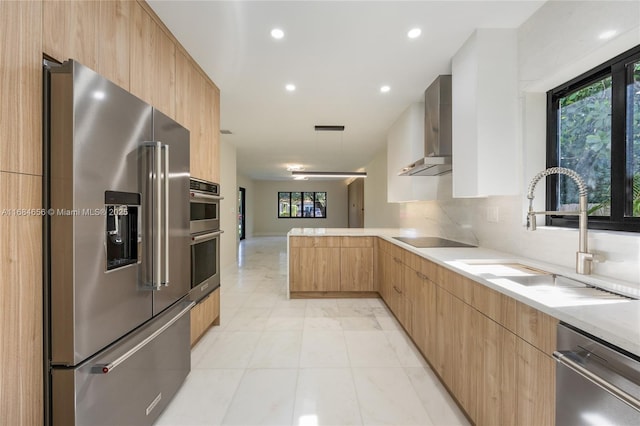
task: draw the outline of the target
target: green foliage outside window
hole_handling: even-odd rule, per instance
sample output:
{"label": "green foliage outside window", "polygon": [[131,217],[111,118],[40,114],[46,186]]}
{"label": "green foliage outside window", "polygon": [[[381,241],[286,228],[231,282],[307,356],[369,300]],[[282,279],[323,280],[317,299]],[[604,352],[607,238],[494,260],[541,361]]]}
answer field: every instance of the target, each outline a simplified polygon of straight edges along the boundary
{"label": "green foliage outside window", "polygon": [[[607,76],[581,89],[574,91],[559,99],[558,114],[558,165],[575,170],[584,178],[588,188],[589,214],[595,216],[609,216],[611,212],[612,124],[611,120],[612,110],[612,77]],[[627,138],[627,163],[626,167],[627,181],[630,187],[631,199],[630,216],[640,217],[640,62],[636,62],[631,71],[632,75],[627,86],[626,130]],[[558,204],[557,208],[561,210],[575,210],[578,202],[578,194],[577,187],[571,179],[561,176],[559,182]]]}

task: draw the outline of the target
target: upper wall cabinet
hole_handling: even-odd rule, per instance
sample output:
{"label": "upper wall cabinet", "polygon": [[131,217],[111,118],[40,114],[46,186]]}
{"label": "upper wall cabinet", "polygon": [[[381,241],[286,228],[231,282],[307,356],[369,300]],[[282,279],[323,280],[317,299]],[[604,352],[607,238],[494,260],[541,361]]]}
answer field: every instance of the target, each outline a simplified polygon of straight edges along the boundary
{"label": "upper wall cabinet", "polygon": [[452,64],[453,190],[453,197],[480,197],[494,195],[514,195],[520,192],[519,156],[517,127],[518,117],[517,55],[517,31],[512,29],[477,29],[452,59]]}
{"label": "upper wall cabinet", "polygon": [[0,171],[4,171],[40,175],[42,171],[41,119],[42,113],[42,4],[37,2],[0,1],[0,19],[2,23],[2,37],[0,41],[0,59],[1,63],[0,80],[0,151]]}
{"label": "upper wall cabinet", "polygon": [[397,176],[401,169],[424,155],[424,119],[425,111],[424,102],[418,102],[409,106],[397,119],[389,130],[387,136],[387,202],[403,202],[421,200],[432,200],[437,198],[439,177],[431,176]]}
{"label": "upper wall cabinet", "polygon": [[134,94],[169,116],[175,119],[175,79],[176,49],[174,43],[158,24],[153,19],[142,6],[136,3],[132,6],[130,62],[130,91]]}
{"label": "upper wall cabinet", "polygon": [[95,70],[120,86],[129,91],[130,14],[132,9],[138,5],[127,0],[106,0],[101,1],[43,1],[43,34],[42,41],[44,53],[61,62],[71,58]]}
{"label": "upper wall cabinet", "polygon": [[98,45],[99,40],[97,36],[98,28],[98,18],[100,10],[100,2],[94,1],[43,1],[42,36],[43,52],[61,62],[71,58],[92,69],[97,70]]}

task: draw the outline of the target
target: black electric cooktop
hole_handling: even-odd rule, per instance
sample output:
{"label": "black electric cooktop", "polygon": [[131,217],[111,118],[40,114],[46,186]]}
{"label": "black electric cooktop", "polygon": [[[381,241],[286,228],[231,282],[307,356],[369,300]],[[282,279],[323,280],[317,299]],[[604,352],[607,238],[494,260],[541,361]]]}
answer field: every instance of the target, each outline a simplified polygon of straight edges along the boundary
{"label": "black electric cooktop", "polygon": [[430,248],[453,247],[476,247],[475,245],[471,245],[451,240],[449,240],[437,237],[392,237],[395,239],[404,242],[413,246],[417,248]]}

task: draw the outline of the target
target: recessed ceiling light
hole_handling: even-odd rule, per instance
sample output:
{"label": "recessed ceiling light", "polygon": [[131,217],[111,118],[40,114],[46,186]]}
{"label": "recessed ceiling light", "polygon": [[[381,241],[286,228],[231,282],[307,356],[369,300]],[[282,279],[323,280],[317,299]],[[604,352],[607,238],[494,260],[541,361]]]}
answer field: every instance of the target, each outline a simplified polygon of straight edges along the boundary
{"label": "recessed ceiling light", "polygon": [[287,84],[285,87],[286,90],[291,92],[296,90],[296,86],[293,84]]}
{"label": "recessed ceiling light", "polygon": [[278,28],[274,28],[273,30],[272,28],[270,35],[275,39],[282,39],[284,36],[284,31]]}
{"label": "recessed ceiling light", "polygon": [[308,180],[308,178],[304,176],[296,176],[295,175],[294,180]]}
{"label": "recessed ceiling light", "polygon": [[380,92],[382,93],[386,93],[390,91],[390,86],[386,85],[384,85],[380,87]]}
{"label": "recessed ceiling light", "polygon": [[412,28],[407,34],[407,35],[410,39],[414,39],[419,37],[421,34],[421,29],[419,28]]}
{"label": "recessed ceiling light", "polygon": [[603,32],[599,35],[599,39],[603,40],[611,38],[617,34],[617,31],[615,30],[610,30],[608,31]]}
{"label": "recessed ceiling light", "polygon": [[305,168],[301,165],[296,164],[292,164],[287,166],[287,171],[303,171],[304,169]]}

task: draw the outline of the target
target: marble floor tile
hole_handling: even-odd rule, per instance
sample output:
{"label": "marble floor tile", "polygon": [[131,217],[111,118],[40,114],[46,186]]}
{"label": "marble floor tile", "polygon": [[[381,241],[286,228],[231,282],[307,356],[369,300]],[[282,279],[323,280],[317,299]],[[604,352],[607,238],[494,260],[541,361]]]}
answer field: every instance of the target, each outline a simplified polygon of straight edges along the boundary
{"label": "marble floor tile", "polygon": [[351,371],[348,367],[340,369],[301,369],[299,372],[292,426],[299,426],[315,425],[320,426],[341,426],[362,425],[359,406]]}
{"label": "marble floor tile", "polygon": [[322,317],[335,318],[339,317],[339,308],[332,306],[316,306],[308,304],[306,308],[306,317]]}
{"label": "marble floor tile", "polygon": [[403,331],[403,329],[399,322],[393,317],[384,317],[376,316],[376,319],[380,325],[381,329],[386,330],[396,330]]}
{"label": "marble floor tile", "polygon": [[228,323],[224,331],[240,331],[242,330],[247,331],[249,330],[258,331],[264,330],[266,322],[270,315],[271,309],[262,307],[264,308],[245,308],[238,312],[236,314]]}
{"label": "marble floor tile", "polygon": [[354,380],[364,425],[423,426],[433,425],[432,421],[402,368],[353,368]]}
{"label": "marble floor tile", "polygon": [[340,318],[321,317],[305,317],[304,322],[304,330],[342,330],[342,326]]}
{"label": "marble floor tile", "polygon": [[385,331],[384,333],[400,362],[400,365],[404,367],[425,367],[428,365],[419,351],[405,332],[397,330],[392,330],[390,331]]}
{"label": "marble floor tile", "polygon": [[343,317],[374,317],[374,313],[372,308],[368,306],[338,306],[338,316]]}
{"label": "marble floor tile", "polygon": [[263,332],[245,331],[227,332],[219,332],[219,336],[207,348],[205,353],[199,361],[192,369],[229,368],[245,368],[247,367],[262,333]]}
{"label": "marble floor tile", "polygon": [[288,306],[282,307],[282,305],[279,305],[280,307],[275,306],[271,312],[270,317],[279,317],[304,318],[306,313],[306,309],[304,306],[298,307],[300,306]]}
{"label": "marble floor tile", "polygon": [[344,298],[342,299],[337,299],[337,303],[338,307],[371,307],[371,305],[369,301],[371,299],[363,298]]}
{"label": "marble floor tile", "polygon": [[294,369],[247,369],[236,391],[221,425],[238,425],[242,426],[265,425],[271,425],[275,426],[290,425],[292,422],[298,370]]}
{"label": "marble floor tile", "polygon": [[266,331],[262,333],[248,366],[250,368],[298,368],[299,363],[302,338],[302,331]]}
{"label": "marble floor tile", "polygon": [[374,331],[344,331],[345,340],[347,345],[350,362],[352,367],[401,367],[400,362],[390,343],[382,330]]}
{"label": "marble floor tile", "polygon": [[156,423],[159,426],[192,426],[219,425],[225,415],[237,388],[244,373],[243,369],[213,369],[202,371],[196,370],[189,375],[181,388]]}
{"label": "marble floor tile", "polygon": [[337,303],[338,299],[307,299],[307,307],[328,307],[337,308],[338,304]]}
{"label": "marble floor tile", "polygon": [[303,330],[304,328],[305,318],[293,317],[269,317],[265,324],[264,331],[275,331],[298,330]]}
{"label": "marble floor tile", "polygon": [[470,424],[433,372],[428,368],[422,368],[405,368],[408,377],[434,425],[461,426],[469,426]]}
{"label": "marble floor tile", "polygon": [[368,316],[364,317],[340,317],[339,320],[343,330],[382,330],[382,329],[376,318],[372,316]]}
{"label": "marble floor tile", "polygon": [[349,367],[349,361],[343,331],[308,330],[304,330],[300,358],[300,367],[303,368],[307,367],[311,368],[332,367]]}

